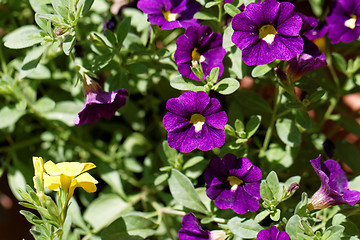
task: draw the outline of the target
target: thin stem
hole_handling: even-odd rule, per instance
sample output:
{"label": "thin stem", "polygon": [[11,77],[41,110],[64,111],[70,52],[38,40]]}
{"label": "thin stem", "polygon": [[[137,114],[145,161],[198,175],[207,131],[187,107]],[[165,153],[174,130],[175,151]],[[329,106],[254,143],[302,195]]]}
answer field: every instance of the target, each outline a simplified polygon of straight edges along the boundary
{"label": "thin stem", "polygon": [[222,3],[218,5],[219,11],[218,21],[219,23],[219,31],[222,32],[222,22],[223,12],[223,8]]}
{"label": "thin stem", "polygon": [[262,155],[266,150],[270,142],[270,141],[277,117],[278,105],[281,100],[281,95],[279,87],[279,85],[278,84],[275,88],[275,93],[274,106],[273,110],[269,127],[266,132],[266,133],[263,145],[261,149],[260,150],[260,155]]}

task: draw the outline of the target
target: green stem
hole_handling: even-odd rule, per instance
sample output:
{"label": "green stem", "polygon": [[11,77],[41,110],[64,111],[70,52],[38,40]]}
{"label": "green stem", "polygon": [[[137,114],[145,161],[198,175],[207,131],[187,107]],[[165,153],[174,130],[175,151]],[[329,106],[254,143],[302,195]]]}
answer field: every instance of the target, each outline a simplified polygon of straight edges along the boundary
{"label": "green stem", "polygon": [[260,150],[260,156],[262,156],[268,147],[272,134],[275,124],[277,117],[278,106],[280,101],[281,101],[281,95],[279,87],[279,85],[278,84],[275,88],[275,93],[274,106],[273,110],[269,127],[266,132],[266,133],[263,145],[261,149]]}
{"label": "green stem", "polygon": [[218,21],[219,23],[219,31],[222,32],[222,24],[223,12],[223,8],[222,3],[218,5],[219,11]]}
{"label": "green stem", "polygon": [[1,45],[0,47],[0,59],[2,70],[4,74],[7,74],[7,67],[5,59],[3,54],[2,47]]}

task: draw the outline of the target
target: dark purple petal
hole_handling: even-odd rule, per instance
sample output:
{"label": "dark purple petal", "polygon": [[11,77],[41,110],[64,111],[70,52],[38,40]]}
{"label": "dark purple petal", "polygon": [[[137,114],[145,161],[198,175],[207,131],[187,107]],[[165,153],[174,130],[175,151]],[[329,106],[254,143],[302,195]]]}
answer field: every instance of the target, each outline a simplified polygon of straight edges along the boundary
{"label": "dark purple petal", "polygon": [[206,124],[212,128],[221,130],[224,129],[225,125],[227,122],[227,116],[225,112],[226,111],[222,111],[209,115],[205,116],[205,118]]}
{"label": "dark purple petal", "polygon": [[110,92],[106,92],[102,90],[95,92],[90,92],[86,93],[85,100],[85,105],[84,110],[80,111],[78,115],[74,121],[75,125],[79,126],[85,123],[93,123],[97,122],[101,118],[109,118],[113,116],[118,109],[126,104],[126,97],[129,95],[125,89],[120,89],[115,91]]}
{"label": "dark purple petal", "polygon": [[279,231],[276,226],[271,226],[270,229],[264,229],[259,232],[257,236],[257,240],[290,240],[290,236],[284,231]]}
{"label": "dark purple petal", "polygon": [[[274,0],[264,0],[262,4],[261,5],[262,11],[263,25],[270,23],[274,23],[275,22],[277,18],[281,17],[281,14],[278,14],[280,6],[284,4],[285,3],[280,4],[278,1]],[[259,18],[259,16],[256,17]]]}
{"label": "dark purple petal", "polygon": [[188,124],[190,124],[189,121],[189,119],[178,115],[170,112],[166,113],[163,119],[163,124],[165,128],[168,132],[172,132],[173,131],[178,130],[184,127]]}
{"label": "dark purple petal", "polygon": [[193,213],[185,214],[182,220],[182,226],[179,231],[178,234],[179,240],[209,240],[210,236],[210,232],[202,229],[198,221]]}

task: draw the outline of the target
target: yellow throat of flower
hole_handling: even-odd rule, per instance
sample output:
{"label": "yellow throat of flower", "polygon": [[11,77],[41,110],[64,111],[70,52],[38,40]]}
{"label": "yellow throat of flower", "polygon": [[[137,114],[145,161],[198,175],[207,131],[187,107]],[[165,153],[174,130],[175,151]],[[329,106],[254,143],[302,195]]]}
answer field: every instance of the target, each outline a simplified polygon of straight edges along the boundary
{"label": "yellow throat of flower", "polygon": [[204,126],[205,121],[205,117],[200,114],[194,114],[191,116],[190,123],[192,123],[193,124],[195,128],[195,132],[197,132],[201,131],[203,124]]}
{"label": "yellow throat of flower", "polygon": [[261,27],[259,31],[259,39],[261,39],[268,43],[268,44],[272,44],[274,40],[275,36],[278,32],[276,30],[273,25],[265,25]]}
{"label": "yellow throat of flower", "polygon": [[191,55],[192,55],[192,65],[193,67],[197,67],[200,63],[204,62],[205,60],[204,56],[202,55],[198,52],[198,48],[194,48]]}
{"label": "yellow throat of flower", "polygon": [[164,18],[168,21],[174,21],[181,16],[179,15],[181,14],[175,13],[171,13],[170,9],[169,11],[164,11],[164,10],[162,11]]}
{"label": "yellow throat of flower", "polygon": [[240,185],[244,182],[242,180],[235,176],[229,176],[227,179],[227,180],[231,186],[231,191],[236,191],[239,185]]}
{"label": "yellow throat of flower", "polygon": [[345,26],[351,29],[354,29],[356,26],[356,22],[357,18],[356,15],[351,14],[350,16],[351,18],[345,21],[344,24]]}

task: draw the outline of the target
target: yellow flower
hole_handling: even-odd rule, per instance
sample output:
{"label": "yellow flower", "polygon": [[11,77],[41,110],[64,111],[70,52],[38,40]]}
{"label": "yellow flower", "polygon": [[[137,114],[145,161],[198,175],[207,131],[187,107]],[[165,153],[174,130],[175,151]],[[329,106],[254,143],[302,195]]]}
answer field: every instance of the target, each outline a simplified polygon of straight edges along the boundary
{"label": "yellow flower", "polygon": [[51,161],[47,161],[44,166],[46,173],[44,173],[44,182],[45,186],[54,191],[58,191],[62,189],[69,194],[68,197],[70,199],[76,187],[82,187],[86,191],[90,193],[96,191],[96,184],[99,182],[89,174],[84,172],[96,167],[93,163],[66,162],[56,164]]}
{"label": "yellow flower", "polygon": [[39,180],[41,184],[43,181],[44,165],[42,157],[33,157],[32,160],[33,160],[33,164],[35,172],[35,176],[33,177],[34,185],[36,185],[36,176]]}

